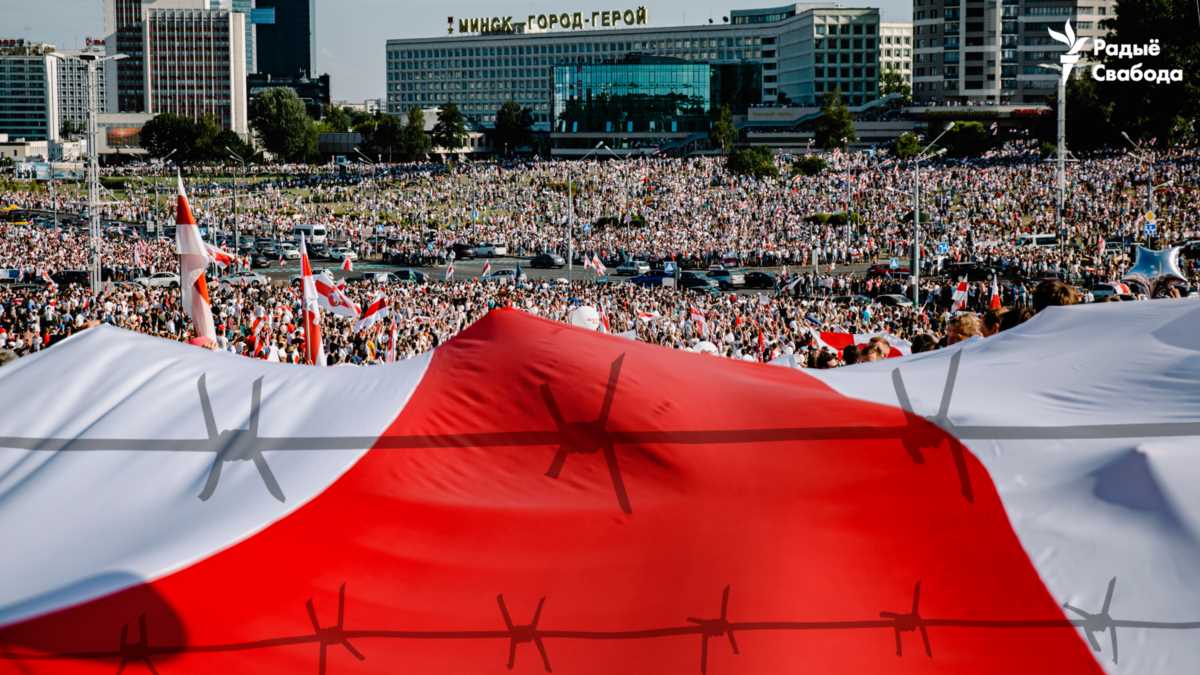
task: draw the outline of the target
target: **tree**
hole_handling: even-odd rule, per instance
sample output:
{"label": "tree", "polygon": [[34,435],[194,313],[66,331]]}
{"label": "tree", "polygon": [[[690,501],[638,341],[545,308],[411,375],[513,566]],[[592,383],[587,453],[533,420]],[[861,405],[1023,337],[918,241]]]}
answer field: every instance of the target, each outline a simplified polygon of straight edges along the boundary
{"label": "tree", "polygon": [[881,96],[886,96],[890,94],[899,94],[901,105],[906,105],[911,102],[911,88],[901,72],[893,68],[890,68],[882,72],[879,88]]}
{"label": "tree", "polygon": [[437,121],[432,131],[432,144],[446,153],[454,152],[465,145],[468,136],[464,116],[454,102],[446,102],[439,111]]}
{"label": "tree", "polygon": [[[1105,81],[1098,89],[1103,99],[1113,105],[1112,127],[1119,133],[1122,129],[1135,139],[1156,139],[1159,148],[1194,141],[1196,137],[1196,123],[1200,115],[1200,60],[1200,43],[1193,32],[1182,27],[1196,24],[1196,9],[1194,0],[1117,0],[1114,18],[1104,21],[1101,25],[1113,32],[1107,39],[1111,43],[1146,45],[1153,40],[1159,43],[1161,53],[1145,62],[1145,70],[1182,70],[1183,82],[1137,82]],[[1119,58],[1107,60],[1106,67],[1122,69],[1132,67],[1133,61]],[[1076,77],[1088,77],[1087,72]]]}
{"label": "tree", "polygon": [[968,157],[981,155],[991,147],[991,138],[989,132],[982,122],[974,121],[960,121],[954,123],[952,127],[944,136],[942,144],[951,156],[960,157]]}
{"label": "tree", "polygon": [[215,159],[220,159],[227,162],[232,159],[229,152],[231,150],[247,162],[253,161],[256,153],[252,146],[247,143],[234,131],[227,129],[221,131],[212,139],[212,153]]}
{"label": "tree", "polygon": [[839,90],[836,89],[825,96],[820,115],[815,123],[815,141],[818,146],[825,149],[844,148],[851,142],[857,140],[852,117]]}
{"label": "tree", "polygon": [[60,136],[68,139],[82,136],[86,130],[84,124],[73,120],[66,120],[61,124],[60,131]]}
{"label": "tree", "polygon": [[778,176],[778,169],[775,164],[773,155],[770,150],[762,147],[737,148],[727,156],[726,169],[736,175],[751,176],[756,178],[773,177]]}
{"label": "tree", "polygon": [[916,135],[910,132],[905,132],[895,139],[892,148],[893,152],[898,159],[909,159],[916,156],[921,151],[921,145]]}
{"label": "tree", "polygon": [[269,88],[254,98],[250,106],[250,116],[251,126],[261,139],[264,147],[273,154],[288,161],[304,161],[316,152],[317,131],[304,106],[293,90],[285,88]]}
{"label": "tree", "polygon": [[396,116],[388,114],[382,116],[375,126],[370,138],[369,146],[375,155],[387,158],[390,163],[395,157],[404,155],[403,140],[403,126]]}
{"label": "tree", "polygon": [[527,108],[523,108],[514,101],[507,101],[501,105],[497,111],[493,137],[493,144],[496,149],[501,150],[507,155],[519,147],[531,145],[533,137],[532,128],[534,121],[532,111]]}
{"label": "tree", "polygon": [[414,107],[409,110],[406,123],[402,132],[402,145],[404,149],[404,160],[415,161],[427,158],[432,145],[429,137],[425,131],[425,120],[423,110],[419,107]]}
{"label": "tree", "polygon": [[144,124],[140,133],[140,141],[143,148],[153,157],[163,157],[174,152],[173,158],[178,162],[183,162],[190,158],[200,136],[200,131],[194,120],[171,113],[159,113]]}
{"label": "tree", "polygon": [[331,132],[346,132],[350,130],[352,122],[351,117],[344,108],[337,106],[331,106],[327,112],[323,120],[324,126]]}
{"label": "tree", "polygon": [[821,157],[814,155],[806,155],[793,164],[793,175],[802,175],[808,177],[815,176],[823,172],[827,169],[827,162]]}
{"label": "tree", "polygon": [[714,120],[710,131],[709,138],[712,145],[727,153],[733,148],[738,136],[737,130],[733,122],[731,108],[727,105],[722,105],[719,110],[715,111]]}

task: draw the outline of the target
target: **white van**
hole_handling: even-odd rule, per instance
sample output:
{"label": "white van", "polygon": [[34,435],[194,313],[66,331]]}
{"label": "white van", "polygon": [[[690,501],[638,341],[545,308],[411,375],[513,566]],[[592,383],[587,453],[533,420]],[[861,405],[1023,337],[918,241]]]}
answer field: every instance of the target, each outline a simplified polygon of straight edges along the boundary
{"label": "white van", "polygon": [[327,240],[327,230],[324,225],[316,224],[297,224],[293,230],[293,240],[298,244],[303,234],[307,243],[323,245]]}
{"label": "white van", "polygon": [[1058,245],[1057,235],[1046,233],[1038,233],[1036,234],[1023,234],[1018,236],[1016,242],[1018,246],[1053,247]]}

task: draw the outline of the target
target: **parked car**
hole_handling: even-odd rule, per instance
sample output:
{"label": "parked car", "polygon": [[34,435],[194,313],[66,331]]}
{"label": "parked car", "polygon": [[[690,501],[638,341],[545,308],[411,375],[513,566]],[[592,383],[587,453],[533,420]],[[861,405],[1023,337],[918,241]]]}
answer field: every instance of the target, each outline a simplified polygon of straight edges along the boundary
{"label": "parked car", "polygon": [[224,276],[220,279],[221,283],[237,287],[256,286],[269,284],[269,279],[264,275],[253,272],[238,272]]}
{"label": "parked car", "polygon": [[559,269],[563,268],[566,264],[565,260],[560,255],[549,253],[543,253],[531,259],[529,266],[535,268],[549,269],[554,268]]}
{"label": "parked car", "polygon": [[147,288],[178,288],[180,284],[180,280],[177,274],[169,272],[159,272],[155,274],[135,279],[135,282]]}
{"label": "parked car", "polygon": [[880,277],[906,278],[911,275],[910,267],[902,266],[892,269],[889,264],[874,264],[869,267],[865,275],[867,278]]}
{"label": "parked car", "polygon": [[330,248],[328,256],[331,260],[341,262],[348,259],[354,261],[358,260],[358,255],[352,248],[345,246]]}
{"label": "parked car", "polygon": [[774,289],[777,284],[777,278],[772,274],[768,272],[756,271],[751,271],[744,274],[744,287],[748,289]]}
{"label": "parked car", "polygon": [[502,269],[500,270],[495,270],[481,277],[481,280],[488,281],[494,281],[504,283],[514,283],[525,276],[523,272],[518,276],[517,270],[513,269]]}
{"label": "parked car", "polygon": [[51,275],[52,280],[57,284],[61,286],[65,286],[70,284],[85,285],[89,285],[91,276],[89,270],[66,270]]}
{"label": "parked car", "polygon": [[255,253],[250,256],[251,266],[252,268],[257,269],[265,268],[269,267],[272,262],[276,262],[278,258],[264,255],[260,253]]}
{"label": "parked car", "polygon": [[499,257],[506,256],[508,253],[506,244],[502,243],[481,243],[475,247],[475,255],[479,257]]}
{"label": "parked car", "polygon": [[629,279],[629,283],[645,287],[654,287],[664,285],[664,280],[673,279],[673,274],[668,274],[661,270],[654,270]]}
{"label": "parked car", "polygon": [[616,267],[615,273],[620,276],[633,276],[645,274],[651,271],[651,267],[647,262],[638,260],[626,260]]}
{"label": "parked car", "polygon": [[871,298],[863,295],[838,295],[830,298],[830,301],[835,304],[843,304],[847,305],[852,304],[863,305],[867,305],[871,303]]}
{"label": "parked car", "polygon": [[710,270],[707,274],[707,277],[717,282],[718,286],[723,290],[733,290],[745,286],[745,276],[743,272],[728,269],[714,270]]}
{"label": "parked car", "polygon": [[301,257],[298,248],[292,244],[288,243],[284,243],[279,246],[279,249],[283,257],[287,260],[297,260]]}

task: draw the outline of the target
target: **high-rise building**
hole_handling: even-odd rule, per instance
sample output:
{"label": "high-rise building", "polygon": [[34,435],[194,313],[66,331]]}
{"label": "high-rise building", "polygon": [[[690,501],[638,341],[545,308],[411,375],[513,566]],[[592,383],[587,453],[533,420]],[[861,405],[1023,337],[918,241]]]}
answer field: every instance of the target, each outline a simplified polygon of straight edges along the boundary
{"label": "high-rise building", "polygon": [[908,22],[881,22],[880,27],[880,53],[879,57],[881,72],[894,71],[900,73],[911,88],[912,82],[912,73],[913,51],[912,47],[913,25]]}
{"label": "high-rise building", "polygon": [[245,16],[245,25],[244,42],[246,46],[246,53],[245,66],[247,74],[256,72],[256,33],[252,18],[252,14],[255,7],[255,0],[232,0],[231,7],[233,11]]}
{"label": "high-rise building", "polygon": [[142,58],[144,29],[142,25],[143,15],[142,8],[143,0],[105,0],[105,46],[108,54],[125,54],[125,59],[105,62],[104,67],[107,86],[104,109],[110,112],[140,112],[145,110],[144,69]]}
{"label": "high-rise building", "polygon": [[28,43],[24,40],[0,40],[0,134],[5,134],[12,139],[41,140],[58,140],[60,127],[57,78],[58,74],[58,60],[49,55],[55,51],[53,44]]}
{"label": "high-rise building", "polygon": [[246,16],[228,9],[208,9],[211,5],[205,0],[147,0],[143,8],[146,111],[153,114],[168,112],[195,119],[212,115],[222,127],[244,135],[248,134],[244,35]]}
{"label": "high-rise building", "polygon": [[255,25],[257,45],[257,73],[283,78],[310,77],[317,73],[315,59],[316,51],[315,0],[256,0],[256,8],[263,10],[274,10],[274,22]]}
{"label": "high-rise building", "polygon": [[1060,31],[1069,18],[1078,36],[1094,38],[1106,34],[1099,22],[1115,16],[1115,0],[913,0],[914,41],[913,96],[917,102],[944,103],[1040,103],[1055,95],[1058,73],[1039,67],[1043,63],[1055,63],[1063,50],[1048,34],[1047,27]]}
{"label": "high-rise building", "polygon": [[840,90],[850,105],[861,105],[878,97],[880,20],[877,8],[849,8],[823,3],[731,11],[725,22],[671,27],[544,31],[517,23],[511,32],[388,40],[387,45],[387,113],[402,114],[414,107],[429,107],[452,101],[481,126],[493,126],[496,109],[509,100],[532,110],[537,131],[550,131],[556,122],[551,99],[552,76],[555,66],[614,63],[637,53],[714,64],[748,64],[761,66],[751,72],[761,73],[757,103],[772,104],[785,100],[801,105],[816,105],[827,91]]}
{"label": "high-rise building", "polygon": [[[86,129],[89,108],[88,69],[87,63],[77,57],[84,56],[96,57],[104,55],[104,44],[99,44],[80,50],[59,50],[66,58],[58,60],[58,98],[60,125],[71,123],[81,130]],[[96,70],[99,112],[104,112],[107,96],[106,69],[99,66]]]}

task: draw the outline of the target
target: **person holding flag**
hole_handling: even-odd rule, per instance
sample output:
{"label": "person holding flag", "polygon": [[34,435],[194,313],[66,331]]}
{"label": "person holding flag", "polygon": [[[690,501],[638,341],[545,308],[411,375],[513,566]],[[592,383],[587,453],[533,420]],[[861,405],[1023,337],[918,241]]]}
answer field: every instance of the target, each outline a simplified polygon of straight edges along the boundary
{"label": "person holding flag", "polygon": [[361,332],[368,329],[384,318],[389,317],[389,311],[387,297],[381,290],[376,295],[368,307],[362,312],[361,316],[355,325],[355,332]]}
{"label": "person holding flag", "polygon": [[307,363],[322,366],[326,365],[326,357],[322,343],[320,329],[320,313],[319,298],[313,273],[307,251],[305,238],[302,233],[300,243],[302,286],[304,342],[304,356]]}
{"label": "person holding flag", "polygon": [[213,319],[205,272],[210,260],[209,250],[201,235],[187,197],[181,175],[177,173],[178,187],[176,221],[176,237],[180,260],[180,286],[183,306],[193,323],[196,335],[194,342],[213,347],[218,343]]}
{"label": "person holding flag", "polygon": [[1002,308],[1002,302],[1000,294],[1000,289],[995,271],[992,273],[991,294],[989,304],[989,309],[997,310]]}
{"label": "person holding flag", "polygon": [[346,272],[353,272],[353,263],[349,256],[344,256],[342,263],[342,270]]}
{"label": "person holding flag", "polygon": [[965,310],[968,302],[968,284],[966,280],[960,279],[956,286],[952,296],[952,304],[951,311],[955,312]]}

